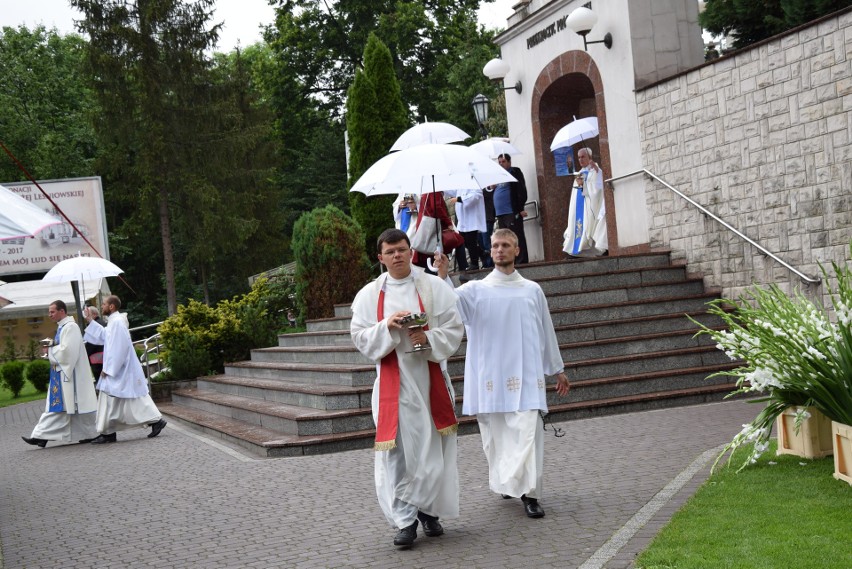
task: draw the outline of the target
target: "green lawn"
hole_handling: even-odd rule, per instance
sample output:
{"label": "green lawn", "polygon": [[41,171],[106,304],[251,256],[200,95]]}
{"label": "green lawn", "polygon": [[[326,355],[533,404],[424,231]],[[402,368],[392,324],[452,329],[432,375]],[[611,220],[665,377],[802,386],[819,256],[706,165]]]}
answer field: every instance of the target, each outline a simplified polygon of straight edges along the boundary
{"label": "green lawn", "polygon": [[[833,457],[811,461],[788,455],[776,456],[774,442],[757,463],[737,474],[738,462],[729,467],[718,467],[715,473],[673,518],[635,563],[638,569],[687,569],[691,568],[736,569],[852,569],[852,486],[833,478]],[[736,456],[746,456],[748,450],[740,448]]]}
{"label": "green lawn", "polygon": [[37,392],[33,386],[29,382],[25,382],[21,392],[17,398],[12,398],[12,394],[9,390],[2,386],[0,386],[0,407],[4,407],[20,403],[27,402],[39,399],[44,399],[46,395],[44,392]]}

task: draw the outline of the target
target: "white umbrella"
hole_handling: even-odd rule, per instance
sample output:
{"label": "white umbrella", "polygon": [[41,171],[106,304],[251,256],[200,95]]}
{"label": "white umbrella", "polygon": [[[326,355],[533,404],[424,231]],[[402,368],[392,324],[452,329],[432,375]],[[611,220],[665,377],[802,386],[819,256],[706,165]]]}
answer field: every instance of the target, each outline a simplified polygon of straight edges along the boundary
{"label": "white umbrella", "polygon": [[598,119],[595,117],[586,117],[588,118],[577,119],[561,128],[555,135],[550,147],[551,151],[564,147],[571,146],[579,142],[598,136],[599,132],[598,125]]}
{"label": "white umbrella", "polygon": [[0,186],[0,239],[8,239],[33,236],[46,227],[52,225],[61,224],[61,221],[5,187]]}
{"label": "white umbrella", "polygon": [[[98,257],[84,257],[79,254],[75,257],[58,262],[42,279],[43,281],[54,282],[70,282],[81,323],[84,319],[80,299],[79,282],[113,276],[117,276],[124,271],[116,265],[105,259]],[[83,298],[85,298],[85,291],[83,291]]]}
{"label": "white umbrella", "polygon": [[392,152],[407,149],[426,144],[443,144],[463,141],[471,136],[452,124],[440,122],[424,122],[411,127],[400,136],[393,145],[390,150]]}
{"label": "white umbrella", "polygon": [[471,145],[471,148],[482,153],[490,158],[497,158],[500,154],[517,155],[522,153],[505,138],[492,137]]}
{"label": "white umbrella", "polygon": [[401,193],[413,193],[418,194],[429,191],[440,191],[482,188],[492,185],[517,181],[509,172],[482,154],[468,147],[444,144],[420,145],[419,146],[390,154],[377,161],[355,182],[350,191],[358,191],[368,196],[377,195],[397,195]]}
{"label": "white umbrella", "polygon": [[79,255],[59,262],[44,276],[42,280],[54,282],[65,282],[89,280],[113,276],[117,276],[124,271],[116,265],[105,259],[98,257],[85,257]]}

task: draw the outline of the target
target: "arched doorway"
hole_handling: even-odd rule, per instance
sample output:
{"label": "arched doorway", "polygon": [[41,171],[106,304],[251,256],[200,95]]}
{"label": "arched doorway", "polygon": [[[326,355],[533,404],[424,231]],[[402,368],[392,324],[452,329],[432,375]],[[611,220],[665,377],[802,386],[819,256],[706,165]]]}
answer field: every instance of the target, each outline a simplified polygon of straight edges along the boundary
{"label": "arched doorway", "polygon": [[[584,51],[570,51],[561,55],[545,66],[536,81],[531,107],[533,138],[535,153],[538,191],[541,209],[543,245],[545,261],[561,260],[566,255],[562,252],[563,234],[567,223],[568,207],[571,190],[571,177],[556,177],[554,158],[550,150],[550,143],[558,130],[576,117],[597,116],[599,125],[600,136],[584,145],[591,148],[604,173],[605,179],[611,177],[610,159],[602,81],[594,61]],[[605,189],[608,240],[611,254],[617,251],[617,236],[615,231],[614,208],[611,190]]]}

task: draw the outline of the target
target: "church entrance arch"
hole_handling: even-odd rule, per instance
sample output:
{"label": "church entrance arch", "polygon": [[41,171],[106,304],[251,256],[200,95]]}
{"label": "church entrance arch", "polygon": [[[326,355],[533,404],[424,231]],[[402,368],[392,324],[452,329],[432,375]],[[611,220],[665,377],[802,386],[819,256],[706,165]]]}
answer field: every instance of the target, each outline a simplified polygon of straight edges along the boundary
{"label": "church entrance arch", "polygon": [[[604,174],[604,180],[611,177],[610,159],[602,82],[596,65],[585,51],[569,51],[552,60],[543,70],[536,80],[531,109],[538,189],[541,212],[544,256],[546,261],[562,260],[566,255],[562,252],[563,234],[567,223],[572,177],[557,177],[553,154],[550,150],[550,145],[557,131],[576,117],[580,118],[594,116],[598,118],[600,134],[584,145],[590,147]],[[605,194],[610,255],[618,250],[611,191],[607,189]],[[583,145],[574,145],[575,152]]]}

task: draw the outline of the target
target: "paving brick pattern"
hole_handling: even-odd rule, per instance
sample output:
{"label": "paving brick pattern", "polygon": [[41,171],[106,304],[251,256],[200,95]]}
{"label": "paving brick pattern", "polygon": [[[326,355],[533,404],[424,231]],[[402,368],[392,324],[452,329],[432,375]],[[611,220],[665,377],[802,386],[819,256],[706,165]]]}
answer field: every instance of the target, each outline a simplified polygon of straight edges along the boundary
{"label": "paving brick pattern", "polygon": [[445,521],[445,536],[427,539],[421,531],[413,549],[401,552],[392,546],[393,531],[382,518],[374,495],[372,450],[359,450],[308,457],[260,459],[237,452],[170,423],[158,438],[146,439],[147,429],[118,433],[119,443],[98,446],[49,444],[44,450],[26,445],[19,438],[29,434],[44,405],[37,401],[0,410],[0,538],[4,568],[217,568],[468,567],[472,568],[583,567],[626,568],[709,472],[706,465],[618,550],[601,554],[598,550],[676,477],[705,452],[727,442],[757,410],[741,400],[563,422],[555,425],[565,431],[565,437],[546,436],[545,519],[526,519],[519,500],[504,500],[488,491],[486,465],[478,434],[459,437],[461,518]]}

